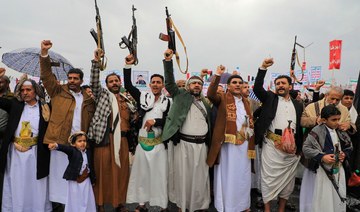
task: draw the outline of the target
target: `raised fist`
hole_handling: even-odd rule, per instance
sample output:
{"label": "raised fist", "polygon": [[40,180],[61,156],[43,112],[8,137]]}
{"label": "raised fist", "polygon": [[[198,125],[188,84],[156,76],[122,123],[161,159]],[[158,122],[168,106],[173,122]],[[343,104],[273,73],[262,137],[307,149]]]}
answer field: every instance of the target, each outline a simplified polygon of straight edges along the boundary
{"label": "raised fist", "polygon": [[167,49],[164,53],[164,57],[166,61],[171,61],[171,60],[173,56],[173,51],[171,49]]}
{"label": "raised fist", "polygon": [[266,69],[274,64],[274,62],[273,58],[267,58],[265,59],[264,59],[263,63],[262,61],[261,69]]}

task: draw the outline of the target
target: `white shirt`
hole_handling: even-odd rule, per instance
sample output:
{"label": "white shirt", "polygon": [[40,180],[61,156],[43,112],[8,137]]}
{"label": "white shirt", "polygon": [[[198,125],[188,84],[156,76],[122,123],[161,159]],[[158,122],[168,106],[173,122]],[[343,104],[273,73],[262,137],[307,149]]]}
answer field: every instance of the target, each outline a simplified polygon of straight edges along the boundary
{"label": "white shirt", "polygon": [[73,118],[72,125],[71,134],[72,134],[81,130],[81,112],[83,100],[83,96],[81,92],[75,93],[74,91],[70,90],[70,91],[74,97],[76,102],[76,106],[75,106]]}
{"label": "white shirt", "polygon": [[237,131],[240,131],[241,128],[244,123],[246,114],[245,108],[241,97],[239,98],[234,96],[236,108],[236,121]]}
{"label": "white shirt", "polygon": [[[188,111],[187,116],[180,129],[180,132],[186,135],[194,135],[199,136],[206,135],[208,131],[208,125],[206,121],[206,119],[202,113],[197,107],[194,103],[193,103],[190,108],[189,113]],[[198,100],[198,101],[206,113],[206,109],[205,106],[201,100]]]}
{"label": "white shirt", "polygon": [[283,97],[279,96],[278,99],[279,97],[278,105],[275,117],[270,125],[269,129],[271,132],[275,132],[275,129],[281,129],[283,133],[284,129],[288,127],[288,120],[292,121],[290,126],[294,131],[295,134],[296,132],[296,111],[294,105],[289,97],[287,100]]}
{"label": "white shirt", "polygon": [[86,153],[87,150],[83,150],[85,151],[81,151],[82,155],[83,161],[80,173],[79,174],[80,176],[87,167],[89,172],[90,169],[88,167],[88,161]]}
{"label": "white shirt", "polygon": [[39,104],[38,102],[34,105],[32,105],[32,106],[26,103],[25,104],[18,126],[15,132],[15,136],[18,137],[19,137],[21,128],[22,128],[22,122],[30,122],[31,129],[32,135],[31,137],[35,137],[38,136],[39,129],[40,113]]}

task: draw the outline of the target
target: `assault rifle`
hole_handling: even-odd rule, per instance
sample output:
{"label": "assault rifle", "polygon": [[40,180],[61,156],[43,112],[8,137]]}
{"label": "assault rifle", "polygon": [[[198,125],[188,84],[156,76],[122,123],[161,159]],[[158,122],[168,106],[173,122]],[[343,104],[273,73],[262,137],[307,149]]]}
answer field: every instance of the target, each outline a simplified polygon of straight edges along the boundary
{"label": "assault rifle", "polygon": [[98,49],[102,50],[103,53],[101,57],[100,66],[100,70],[104,70],[105,69],[107,64],[107,60],[105,57],[105,53],[103,37],[102,28],[101,19],[98,6],[97,5],[97,0],[95,0],[96,17],[95,17],[97,29],[97,33],[93,28],[90,30],[90,32],[96,43]]}
{"label": "assault rifle", "polygon": [[[183,72],[181,73],[186,74],[188,70],[188,59],[187,54],[186,47],[179,32],[178,31],[171,18],[167,7],[165,7],[166,9],[166,19],[167,35],[162,33],[160,33],[159,38],[161,40],[168,42],[168,49],[171,49],[176,57],[176,59],[180,72]],[[183,70],[180,68],[180,58],[178,52],[176,51],[175,36],[175,32],[178,37],[184,48],[184,50],[186,57],[186,67],[185,71],[181,71]]]}
{"label": "assault rifle", "polygon": [[120,48],[123,49],[128,48],[129,52],[133,55],[134,61],[134,65],[136,65],[138,64],[137,51],[137,31],[136,20],[134,14],[134,12],[136,9],[133,4],[132,6],[132,16],[133,24],[130,32],[128,36],[129,37],[124,36],[120,39],[122,40],[119,44]]}
{"label": "assault rifle", "polygon": [[175,34],[175,32],[172,28],[172,21],[167,7],[165,7],[166,9],[166,19],[167,35],[162,33],[160,33],[159,38],[160,39],[168,42],[168,49],[171,49],[173,52],[173,54],[176,54]]}

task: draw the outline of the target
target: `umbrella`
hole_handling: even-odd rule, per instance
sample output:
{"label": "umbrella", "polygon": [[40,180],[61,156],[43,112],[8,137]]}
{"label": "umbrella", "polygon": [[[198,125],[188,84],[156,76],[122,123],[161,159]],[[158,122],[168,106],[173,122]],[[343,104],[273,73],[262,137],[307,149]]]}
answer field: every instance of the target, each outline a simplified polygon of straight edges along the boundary
{"label": "umbrella", "polygon": [[[220,80],[220,82],[218,83],[223,84],[227,84],[227,81],[228,79],[232,74],[226,72],[222,74]],[[215,76],[216,75],[212,75],[208,80],[210,83],[212,80]]]}
{"label": "umbrella", "polygon": [[[2,62],[10,68],[16,71],[30,75],[36,77],[40,77],[40,63],[39,59],[40,53],[40,48],[22,48],[24,49],[19,49],[6,53],[2,54]],[[73,67],[69,61],[59,54],[52,51],[49,51],[50,58],[52,67],[52,72],[54,73],[58,80],[66,80],[68,71],[73,68]]]}

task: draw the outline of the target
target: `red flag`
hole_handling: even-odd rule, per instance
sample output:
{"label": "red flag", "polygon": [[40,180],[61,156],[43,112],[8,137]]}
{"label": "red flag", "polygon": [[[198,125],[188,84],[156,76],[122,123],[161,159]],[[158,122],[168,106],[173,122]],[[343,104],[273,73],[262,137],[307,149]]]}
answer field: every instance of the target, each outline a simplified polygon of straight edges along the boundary
{"label": "red flag", "polygon": [[340,69],[341,58],[341,54],[342,40],[334,40],[330,42],[330,49],[329,66],[329,70],[336,69]]}

